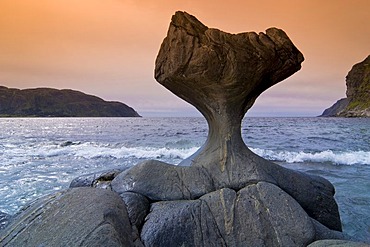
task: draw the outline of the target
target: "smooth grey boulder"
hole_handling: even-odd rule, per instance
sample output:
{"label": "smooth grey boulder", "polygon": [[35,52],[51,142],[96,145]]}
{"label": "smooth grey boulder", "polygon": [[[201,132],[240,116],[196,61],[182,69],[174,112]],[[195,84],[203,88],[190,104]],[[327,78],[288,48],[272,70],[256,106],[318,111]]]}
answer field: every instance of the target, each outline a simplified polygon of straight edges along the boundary
{"label": "smooth grey boulder", "polygon": [[358,242],[349,241],[345,240],[329,239],[327,240],[322,240],[316,241],[307,246],[308,247],[370,247],[370,244],[369,244]]}
{"label": "smooth grey boulder", "polygon": [[203,167],[185,167],[177,166],[154,160],[147,160],[121,173],[112,181],[111,185],[113,190],[120,194],[126,191],[136,192],[147,197],[152,201],[167,200],[190,199],[194,199],[214,190],[213,182],[210,176]]}
{"label": "smooth grey boulder", "polygon": [[47,196],[38,200],[26,207],[16,215],[10,224],[4,229],[0,231],[0,246],[98,246],[133,246],[131,227],[128,217],[125,205],[118,194],[108,190],[89,188],[74,188]]}
{"label": "smooth grey boulder", "polygon": [[165,201],[153,203],[142,230],[141,237],[145,246],[306,246],[315,240],[315,228],[311,219],[294,199],[275,185],[263,181],[256,184],[249,185],[237,192],[227,188],[212,192],[203,196],[196,200]]}
{"label": "smooth grey boulder", "polygon": [[144,196],[136,193],[130,192],[125,192],[121,194],[120,195],[126,206],[129,218],[132,226],[135,226],[140,230],[144,222],[146,216],[149,211],[150,205],[150,203],[148,199]]}
{"label": "smooth grey boulder", "polygon": [[140,238],[140,232],[143,225],[148,212],[149,212],[150,204],[149,200],[144,196],[136,193],[130,192],[125,192],[121,194],[120,195],[123,200],[125,204],[127,209],[128,215],[132,228],[132,234],[135,247],[136,246],[143,246],[143,245]]}

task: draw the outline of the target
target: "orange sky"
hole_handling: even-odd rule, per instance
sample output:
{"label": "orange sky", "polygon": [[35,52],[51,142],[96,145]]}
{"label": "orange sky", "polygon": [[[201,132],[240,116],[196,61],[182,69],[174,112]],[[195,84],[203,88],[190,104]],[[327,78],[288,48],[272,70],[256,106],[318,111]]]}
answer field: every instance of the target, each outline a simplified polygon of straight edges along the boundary
{"label": "orange sky", "polygon": [[248,31],[262,32],[268,28],[274,26],[283,29],[306,57],[301,70],[292,77],[268,90],[257,101],[250,115],[314,116],[319,114],[338,99],[345,96],[345,78],[352,65],[363,60],[370,52],[370,0],[364,0],[288,0],[260,0],[256,1],[242,0],[221,1],[217,0],[158,0],[154,1],[146,0],[0,0],[0,85],[19,88],[49,87],[60,88],[71,88],[99,96],[107,100],[119,100],[131,106],[144,116],[163,115],[187,115],[196,114],[196,110],[173,95],[157,83],[153,78],[154,62],[161,43],[166,34],[172,14],[177,10],[183,10],[194,15],[206,25],[233,33]]}

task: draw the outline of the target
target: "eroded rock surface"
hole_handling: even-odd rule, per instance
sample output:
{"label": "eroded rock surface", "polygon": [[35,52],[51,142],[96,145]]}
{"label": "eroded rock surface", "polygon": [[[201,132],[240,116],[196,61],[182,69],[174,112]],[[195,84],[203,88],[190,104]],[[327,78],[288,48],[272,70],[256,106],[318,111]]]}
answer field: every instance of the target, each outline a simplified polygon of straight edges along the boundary
{"label": "eroded rock surface", "polygon": [[106,189],[110,189],[111,185],[111,181],[119,174],[125,170],[124,168],[122,169],[116,169],[103,171],[89,174],[82,175],[72,180],[70,184],[70,188],[85,187],[101,188]]}
{"label": "eroded rock surface", "polygon": [[[285,169],[252,153],[244,143],[241,136],[241,122],[246,112],[253,104],[255,100],[263,91],[294,73],[300,69],[303,56],[281,29],[271,28],[264,33],[257,34],[253,32],[234,34],[225,33],[219,30],[206,27],[194,17],[184,12],[177,12],[172,19],[167,36],[164,40],[156,60],[155,77],[157,81],[178,96],[192,104],[203,114],[209,124],[209,134],[206,142],[200,150],[177,166],[173,166],[156,161],[146,161],[118,175],[112,182],[112,188],[119,193],[130,191],[141,194],[154,201],[185,200],[194,200],[214,191],[226,188],[238,191],[249,185],[264,182],[274,184],[295,199],[308,215],[332,230],[341,231],[341,225],[338,208],[333,196],[335,192],[333,186],[323,178]],[[225,207],[233,207],[226,204]]]}
{"label": "eroded rock surface", "polygon": [[310,247],[370,247],[370,244],[369,244],[358,242],[343,240],[319,240],[307,246]]}
{"label": "eroded rock surface", "polygon": [[249,185],[238,191],[226,188],[209,193],[196,200],[166,201],[153,203],[141,234],[143,243],[147,246],[270,246],[305,246],[316,238],[313,224],[310,218],[293,198],[276,186],[265,182],[260,182],[256,184]]}
{"label": "eroded rock surface", "polygon": [[119,196],[115,193],[107,190],[88,188],[75,188],[48,196],[38,200],[18,213],[9,225],[0,232],[0,246],[92,246],[133,246],[132,232],[125,205]]}

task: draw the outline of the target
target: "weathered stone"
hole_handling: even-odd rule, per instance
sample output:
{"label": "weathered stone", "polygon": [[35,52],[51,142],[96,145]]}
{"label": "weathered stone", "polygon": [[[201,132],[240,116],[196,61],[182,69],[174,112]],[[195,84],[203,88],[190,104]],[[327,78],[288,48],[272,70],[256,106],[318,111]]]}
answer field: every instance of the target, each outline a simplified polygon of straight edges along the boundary
{"label": "weathered stone", "polygon": [[69,187],[71,188],[82,187],[92,187],[97,188],[110,189],[111,187],[111,181],[120,173],[128,168],[124,169],[116,169],[99,172],[88,174],[82,175],[72,180]]}
{"label": "weathered stone", "polygon": [[143,227],[141,234],[141,239],[145,246],[228,246],[217,228],[215,220],[212,215],[209,208],[200,200],[181,200],[177,201],[163,201],[151,204],[151,212],[147,217],[146,222]]}
{"label": "weathered stone", "polygon": [[253,104],[255,100],[263,91],[299,70],[303,57],[284,32],[275,28],[267,29],[266,34],[244,33],[234,35],[206,27],[194,17],[184,12],[177,12],[172,19],[167,36],[162,43],[156,62],[155,76],[158,82],[180,97],[192,104],[205,116],[209,126],[209,133],[205,144],[192,156],[180,163],[182,168],[154,161],[145,162],[122,173],[112,182],[113,189],[119,193],[126,191],[133,191],[144,195],[153,200],[168,200],[193,199],[218,189],[231,188],[238,190],[249,184],[263,181],[275,184],[298,201],[309,215],[333,230],[341,230],[341,224],[337,205],[333,196],[335,191],[332,185],[325,179],[290,170],[263,159],[250,151],[243,141],[241,135],[241,122],[245,113]]}
{"label": "weathered stone", "polygon": [[154,203],[144,225],[141,236],[145,246],[305,246],[315,240],[315,228],[310,218],[297,202],[293,198],[276,186],[269,183],[261,182],[254,185],[250,185],[237,192],[226,188],[207,194],[196,200],[186,200]]}
{"label": "weathered stone", "polygon": [[132,226],[136,226],[138,230],[141,230],[141,228],[144,222],[144,220],[146,216],[149,211],[150,204],[148,200],[145,196],[136,193],[130,192],[125,192],[121,194],[120,195],[124,202],[126,206],[129,218]]}
{"label": "weathered stone", "polygon": [[332,230],[328,228],[319,222],[314,219],[312,219],[313,224],[315,228],[316,236],[315,235],[315,240],[329,239],[346,240],[350,240],[351,238],[347,235],[342,232],[338,231]]}
{"label": "weathered stone", "polygon": [[370,244],[363,243],[359,242],[355,242],[351,241],[341,240],[332,239],[330,240],[322,240],[316,241],[306,247],[370,247]]}
{"label": "weathered stone", "polygon": [[76,188],[50,195],[36,201],[25,208],[18,214],[6,228],[0,231],[0,245],[3,246],[110,246],[132,246],[133,244],[131,233],[131,228],[125,206],[118,194],[107,190],[88,188]]}
{"label": "weathered stone", "polygon": [[154,201],[165,200],[192,199],[197,198],[209,192],[214,190],[213,184],[211,178],[203,168],[199,167],[184,167],[171,165],[155,160],[149,160],[135,166],[119,174],[112,182],[112,189],[120,194],[126,191],[130,191],[141,194]]}

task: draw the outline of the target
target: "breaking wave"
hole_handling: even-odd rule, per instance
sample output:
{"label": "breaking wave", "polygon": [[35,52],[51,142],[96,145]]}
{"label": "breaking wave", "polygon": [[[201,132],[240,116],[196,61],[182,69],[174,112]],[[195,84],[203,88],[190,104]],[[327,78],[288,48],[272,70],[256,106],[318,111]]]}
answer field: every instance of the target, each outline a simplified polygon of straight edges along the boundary
{"label": "breaking wave", "polygon": [[357,164],[366,165],[370,165],[370,152],[362,151],[354,151],[336,152],[329,150],[318,152],[307,152],[299,151],[301,152],[283,151],[276,151],[266,150],[258,148],[251,148],[252,151],[258,155],[270,160],[277,161],[292,163],[312,162],[323,163],[331,163],[341,165],[352,165]]}
{"label": "breaking wave", "polygon": [[41,144],[37,147],[33,146],[17,148],[10,151],[13,152],[13,156],[16,156],[16,153],[25,152],[34,157],[42,157],[71,156],[78,158],[93,159],[101,158],[120,159],[126,158],[149,159],[162,159],[166,160],[175,159],[184,159],[191,155],[198,150],[198,147],[179,148],[169,147],[150,147],[144,146],[128,147],[121,144],[106,144],[90,142],[80,143],[65,142],[61,144]]}

